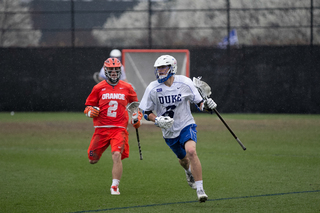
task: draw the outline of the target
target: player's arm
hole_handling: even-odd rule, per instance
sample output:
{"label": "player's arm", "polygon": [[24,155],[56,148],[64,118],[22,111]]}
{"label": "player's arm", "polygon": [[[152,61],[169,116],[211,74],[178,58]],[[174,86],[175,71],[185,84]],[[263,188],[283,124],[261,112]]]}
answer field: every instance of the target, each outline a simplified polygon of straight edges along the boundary
{"label": "player's arm", "polygon": [[151,111],[143,111],[143,116],[146,120],[155,122],[155,118],[158,117]]}
{"label": "player's arm", "polygon": [[144,117],[146,120],[153,121],[157,127],[164,128],[164,129],[168,129],[172,127],[174,120],[174,119],[168,116],[157,116],[151,111],[144,111]]}
{"label": "player's arm", "polygon": [[208,98],[205,100],[203,100],[197,104],[196,103],[197,108],[201,111],[205,110],[210,111],[216,108],[217,106],[217,104],[212,100],[214,99]]}
{"label": "player's arm", "polygon": [[84,114],[88,117],[92,118],[94,117],[98,117],[100,112],[100,110],[98,106],[99,95],[97,91],[98,91],[95,85],[87,99],[85,104],[86,106],[84,112]]}

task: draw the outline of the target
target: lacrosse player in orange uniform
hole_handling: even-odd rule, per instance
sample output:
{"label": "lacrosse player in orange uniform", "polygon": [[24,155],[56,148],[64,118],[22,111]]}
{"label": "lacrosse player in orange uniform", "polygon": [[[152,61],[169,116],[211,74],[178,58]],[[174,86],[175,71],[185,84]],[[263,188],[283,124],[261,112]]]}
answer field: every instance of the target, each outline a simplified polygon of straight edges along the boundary
{"label": "lacrosse player in orange uniform", "polygon": [[[90,164],[94,164],[98,162],[103,152],[111,145],[111,150],[113,163],[112,174],[112,184],[110,190],[112,195],[119,195],[119,185],[123,170],[122,160],[129,157],[129,150],[127,126],[128,126],[129,116],[126,107],[129,103],[138,101],[137,95],[136,93],[130,84],[120,80],[121,74],[121,62],[116,58],[108,58],[104,63],[105,74],[109,78],[101,82],[94,86],[85,103],[86,107],[84,112],[88,117],[93,118],[93,122],[95,129],[95,131],[92,137],[88,150],[88,156]],[[139,128],[142,115],[140,112],[136,123],[131,122],[135,128]]]}

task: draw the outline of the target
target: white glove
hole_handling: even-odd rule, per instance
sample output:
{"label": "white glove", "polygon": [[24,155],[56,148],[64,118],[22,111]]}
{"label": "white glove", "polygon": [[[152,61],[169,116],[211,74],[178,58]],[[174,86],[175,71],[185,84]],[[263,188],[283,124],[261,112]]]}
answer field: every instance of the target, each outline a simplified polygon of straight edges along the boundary
{"label": "white glove", "polygon": [[204,103],[204,108],[208,110],[208,109],[212,110],[216,108],[217,106],[217,104],[210,98],[209,98],[205,100]]}
{"label": "white glove", "polygon": [[158,116],[160,117],[156,117],[155,120],[155,125],[159,127],[164,129],[168,129],[172,127],[174,120],[174,119],[168,116]]}

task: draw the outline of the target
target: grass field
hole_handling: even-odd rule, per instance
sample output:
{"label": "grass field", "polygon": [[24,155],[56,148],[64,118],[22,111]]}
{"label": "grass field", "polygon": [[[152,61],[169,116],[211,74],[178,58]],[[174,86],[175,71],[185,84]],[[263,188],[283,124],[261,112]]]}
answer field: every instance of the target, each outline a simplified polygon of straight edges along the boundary
{"label": "grass field", "polygon": [[120,186],[121,196],[111,196],[109,190],[111,183],[111,171],[112,163],[110,149],[106,150],[98,164],[89,165],[86,152],[93,132],[92,121],[81,113],[18,113],[13,114],[2,112],[0,118],[0,212],[122,212],[247,212],[311,212],[320,212],[320,115],[222,114],[223,117],[247,148],[244,152],[216,115],[204,114],[194,114],[198,128],[198,139],[197,150],[203,169],[204,188],[210,199],[205,203],[198,203],[195,191],[190,188],[185,179],[185,175],[176,158],[164,142],[160,129],[152,125],[142,125],[139,129],[143,160],[139,160],[138,148],[134,129],[130,125],[130,157],[123,161],[124,171]]}

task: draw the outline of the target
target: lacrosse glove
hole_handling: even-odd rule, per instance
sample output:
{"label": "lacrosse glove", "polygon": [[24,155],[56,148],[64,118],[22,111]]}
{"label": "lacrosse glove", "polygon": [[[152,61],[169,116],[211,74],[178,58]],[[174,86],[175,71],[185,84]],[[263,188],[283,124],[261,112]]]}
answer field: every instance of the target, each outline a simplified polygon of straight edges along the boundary
{"label": "lacrosse glove", "polygon": [[143,115],[139,110],[137,115],[137,113],[133,113],[131,123],[132,124],[134,128],[138,129],[140,127],[141,123],[140,121]]}
{"label": "lacrosse glove", "polygon": [[156,126],[164,129],[168,129],[172,127],[174,120],[174,119],[168,116],[158,116],[160,117],[156,117],[155,120],[155,124]]}
{"label": "lacrosse glove", "polygon": [[217,106],[217,105],[211,98],[207,98],[204,102],[204,109],[207,110],[212,110],[216,108]]}
{"label": "lacrosse glove", "polygon": [[98,116],[100,112],[100,111],[99,107],[91,106],[87,106],[84,111],[84,113],[86,116],[91,118],[98,117]]}

